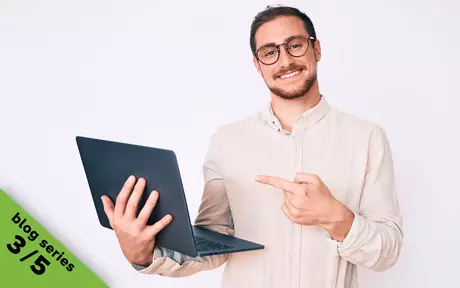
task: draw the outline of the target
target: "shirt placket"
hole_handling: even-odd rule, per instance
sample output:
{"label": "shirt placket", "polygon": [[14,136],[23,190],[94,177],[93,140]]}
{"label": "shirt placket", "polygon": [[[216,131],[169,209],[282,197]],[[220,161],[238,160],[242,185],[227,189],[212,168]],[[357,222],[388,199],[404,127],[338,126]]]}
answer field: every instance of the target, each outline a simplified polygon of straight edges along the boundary
{"label": "shirt placket", "polygon": [[[292,179],[294,180],[297,172],[303,172],[303,132],[301,128],[302,125],[297,121],[293,128],[293,132],[290,136],[291,144],[293,148],[293,154]],[[294,224],[294,228],[293,230],[295,234],[293,238],[295,240],[292,247],[293,251],[293,255],[296,255],[295,264],[297,264],[292,266],[297,268],[292,271],[294,280],[295,279],[292,283],[294,284],[293,287],[300,288],[301,263],[302,245],[302,226],[298,224]]]}

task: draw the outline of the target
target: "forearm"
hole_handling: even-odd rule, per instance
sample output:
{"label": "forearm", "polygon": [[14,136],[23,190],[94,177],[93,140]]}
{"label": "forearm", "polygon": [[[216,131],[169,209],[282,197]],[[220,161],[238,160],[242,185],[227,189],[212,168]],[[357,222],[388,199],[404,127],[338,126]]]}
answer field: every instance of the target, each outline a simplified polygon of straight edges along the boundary
{"label": "forearm", "polygon": [[403,226],[397,197],[393,164],[390,146],[386,134],[380,127],[370,133],[366,167],[359,205],[355,207],[355,217],[352,225],[345,239],[339,242],[338,249],[339,255],[345,259],[357,265],[376,271],[383,271],[393,266],[399,258],[403,241]]}
{"label": "forearm", "polygon": [[204,260],[200,257],[192,257],[170,249],[162,247],[156,246],[155,246],[154,250],[153,257],[150,262],[149,265],[144,265],[132,264],[132,265],[137,271],[142,270],[148,267],[154,261],[163,257],[167,257],[176,262],[179,264],[182,264],[186,261],[194,261],[201,262]]}

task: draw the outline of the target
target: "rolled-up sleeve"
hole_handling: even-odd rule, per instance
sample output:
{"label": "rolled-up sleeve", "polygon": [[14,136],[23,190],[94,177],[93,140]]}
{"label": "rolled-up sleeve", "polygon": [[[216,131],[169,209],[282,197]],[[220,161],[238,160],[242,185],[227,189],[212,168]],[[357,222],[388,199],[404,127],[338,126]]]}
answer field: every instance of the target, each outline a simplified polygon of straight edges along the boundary
{"label": "rolled-up sleeve", "polygon": [[392,156],[389,143],[387,136],[383,130],[379,128],[373,131],[370,137],[367,166],[365,178],[361,196],[360,206],[358,211],[353,211],[355,217],[350,230],[343,242],[339,243],[338,250],[341,257],[359,266],[368,268],[374,271],[383,271],[393,266],[398,261],[403,241],[403,225],[396,193],[394,172]]}

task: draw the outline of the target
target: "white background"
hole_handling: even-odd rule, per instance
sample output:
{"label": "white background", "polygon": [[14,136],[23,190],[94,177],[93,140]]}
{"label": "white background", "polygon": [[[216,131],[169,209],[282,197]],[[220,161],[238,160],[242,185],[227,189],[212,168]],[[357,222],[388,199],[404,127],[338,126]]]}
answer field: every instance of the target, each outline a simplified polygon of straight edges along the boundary
{"label": "white background", "polygon": [[[215,1],[22,1],[0,0],[0,187],[4,189],[112,287],[219,287],[223,268],[182,279],[173,279],[136,273],[125,260],[112,232],[99,227],[75,142],[76,134],[173,149],[178,154],[191,215],[195,219],[203,184],[201,167],[211,134],[221,125],[253,113],[266,105],[270,94],[253,66],[249,46],[249,29],[253,16],[269,3],[262,1],[219,2]],[[361,287],[458,287],[459,229],[459,197],[460,96],[458,67],[460,63],[459,2],[454,0],[430,1],[322,1],[288,1],[306,12],[314,22],[324,52],[319,67],[320,90],[335,107],[379,124],[387,131],[391,142],[398,183],[398,191],[405,228],[405,241],[401,259],[395,267],[381,274],[360,269]]]}

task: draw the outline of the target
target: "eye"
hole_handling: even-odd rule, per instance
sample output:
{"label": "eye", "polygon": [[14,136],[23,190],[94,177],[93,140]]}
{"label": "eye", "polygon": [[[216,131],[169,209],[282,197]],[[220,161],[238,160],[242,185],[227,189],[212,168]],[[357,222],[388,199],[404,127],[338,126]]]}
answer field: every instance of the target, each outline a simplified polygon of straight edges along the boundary
{"label": "eye", "polygon": [[290,45],[289,48],[290,49],[298,49],[302,47],[303,46],[302,43],[294,43]]}
{"label": "eye", "polygon": [[266,57],[270,57],[276,55],[277,51],[273,50],[272,50],[265,52],[264,56]]}
{"label": "eye", "polygon": [[269,58],[276,57],[278,53],[278,51],[276,47],[275,47],[270,46],[262,48],[259,52],[259,56],[263,57],[264,58]]}

